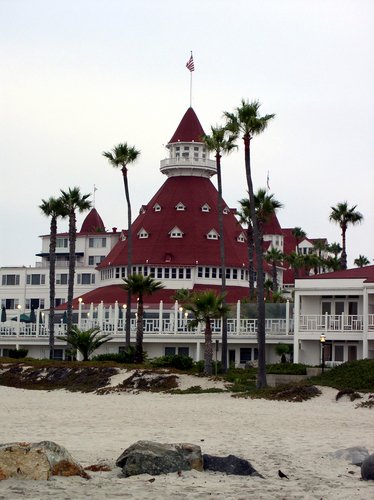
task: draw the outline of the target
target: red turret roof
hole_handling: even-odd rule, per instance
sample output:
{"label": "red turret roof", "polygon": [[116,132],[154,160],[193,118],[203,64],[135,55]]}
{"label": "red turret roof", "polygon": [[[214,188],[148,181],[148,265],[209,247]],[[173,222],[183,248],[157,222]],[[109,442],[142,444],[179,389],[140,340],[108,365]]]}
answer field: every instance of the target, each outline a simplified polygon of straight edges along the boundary
{"label": "red turret roof", "polygon": [[283,235],[282,230],[276,215],[275,213],[270,215],[268,220],[263,224],[263,234],[270,235]]}
{"label": "red turret roof", "polygon": [[[209,179],[195,176],[178,176],[168,178],[148,204],[143,207],[142,212],[132,224],[133,248],[133,264],[137,265],[196,266],[196,263],[207,266],[220,266],[219,239],[209,239],[208,234],[212,231],[218,233],[217,191]],[[248,255],[246,242],[241,242],[237,240],[243,231],[232,212],[223,215],[225,242],[226,266],[231,267],[246,267],[248,262]],[[99,266],[99,268],[118,266],[125,266],[127,262],[127,240],[119,241]],[[170,238],[170,232],[177,227],[183,234],[183,238]],[[185,205],[185,210],[177,210],[177,204]],[[149,237],[139,237],[141,230]],[[204,205],[207,211],[202,211]]]}
{"label": "red turret roof", "polygon": [[82,225],[80,232],[82,233],[105,232],[105,227],[103,222],[100,216],[95,208],[93,208],[86,217],[83,222]]}
{"label": "red turret roof", "polygon": [[202,142],[202,136],[205,135],[204,131],[194,110],[190,107],[186,112],[176,130],[169,143],[184,142]]}

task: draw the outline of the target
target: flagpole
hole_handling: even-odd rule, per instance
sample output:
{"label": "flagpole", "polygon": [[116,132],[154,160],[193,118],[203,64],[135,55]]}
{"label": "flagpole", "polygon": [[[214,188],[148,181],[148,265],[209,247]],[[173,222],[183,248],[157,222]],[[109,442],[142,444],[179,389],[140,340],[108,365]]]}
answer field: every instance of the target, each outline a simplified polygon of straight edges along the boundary
{"label": "flagpole", "polygon": [[[192,109],[192,70],[190,73],[190,106]],[[191,53],[192,55],[192,52]]]}

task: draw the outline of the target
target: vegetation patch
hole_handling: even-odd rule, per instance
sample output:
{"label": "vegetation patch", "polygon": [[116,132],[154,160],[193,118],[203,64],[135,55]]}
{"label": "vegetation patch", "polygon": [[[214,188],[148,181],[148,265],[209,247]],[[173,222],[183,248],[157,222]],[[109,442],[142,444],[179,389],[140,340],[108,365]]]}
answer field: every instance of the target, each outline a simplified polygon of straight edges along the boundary
{"label": "vegetation patch", "polygon": [[374,394],[370,394],[367,400],[360,403],[355,406],[355,408],[374,408]]}
{"label": "vegetation patch", "polygon": [[148,370],[144,371],[136,370],[132,375],[121,383],[114,387],[107,387],[97,390],[96,393],[101,395],[116,392],[137,392],[141,391],[154,392],[165,392],[178,387],[178,377],[173,374],[162,374]]}
{"label": "vegetation patch", "polygon": [[351,402],[355,400],[363,397],[357,392],[352,389],[347,388],[347,389],[340,390],[337,394],[335,399],[337,401],[343,397],[347,395]]}
{"label": "vegetation patch", "polygon": [[249,393],[244,393],[236,395],[236,397],[257,398],[280,401],[299,402],[305,401],[320,395],[321,391],[316,387],[312,385],[296,384],[298,385],[287,385],[274,388],[267,388],[259,390],[255,390]]}
{"label": "vegetation patch", "polygon": [[173,368],[184,371],[192,370],[194,363],[192,357],[181,355],[167,355],[169,356],[164,356],[156,358],[150,361],[151,366],[156,367],[168,367]]}
{"label": "vegetation patch", "polygon": [[279,374],[300,375],[307,375],[307,366],[303,364],[291,363],[278,363],[276,364],[267,365],[267,374]]}
{"label": "vegetation patch", "polygon": [[194,394],[213,393],[218,393],[227,392],[227,390],[220,388],[208,388],[204,389],[199,385],[195,385],[197,386],[192,386],[186,389],[173,389],[169,391],[168,392],[172,394]]}
{"label": "vegetation patch", "polygon": [[313,384],[327,386],[342,390],[349,388],[356,391],[367,392],[373,391],[374,385],[374,359],[365,359],[363,360],[353,361],[342,364],[327,371],[322,375],[317,376],[310,379]]}
{"label": "vegetation patch", "polygon": [[232,368],[223,377],[228,384],[227,386],[229,391],[237,393],[252,391],[256,388],[256,377],[257,369],[253,368],[241,369],[236,369]]}
{"label": "vegetation patch", "polygon": [[0,385],[19,388],[35,390],[44,390],[65,389],[71,391],[92,392],[108,384],[111,377],[117,373],[117,369],[112,367],[98,367],[85,366],[81,364],[70,366],[31,366],[21,363],[15,364],[5,364],[0,365],[1,370],[0,377]]}

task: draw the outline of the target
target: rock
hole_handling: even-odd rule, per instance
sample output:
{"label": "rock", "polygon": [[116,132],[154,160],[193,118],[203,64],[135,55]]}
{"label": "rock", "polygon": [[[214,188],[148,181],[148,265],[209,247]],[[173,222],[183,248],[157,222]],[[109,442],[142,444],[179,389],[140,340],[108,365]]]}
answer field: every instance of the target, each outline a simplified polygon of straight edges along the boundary
{"label": "rock", "polygon": [[0,480],[7,479],[13,477],[24,479],[41,480],[48,480],[52,475],[65,476],[70,476],[77,475],[88,479],[89,475],[85,472],[79,463],[75,461],[68,451],[63,447],[51,441],[44,441],[36,443],[28,443],[20,442],[0,444]]}
{"label": "rock", "polygon": [[338,459],[343,459],[349,461],[353,465],[361,466],[363,462],[369,455],[367,448],[363,447],[349,447],[351,448],[341,449],[331,454],[332,457]]}
{"label": "rock", "polygon": [[374,480],[374,454],[372,454],[364,460],[361,466],[361,476],[363,480]]}
{"label": "rock", "polygon": [[171,444],[166,444],[148,441],[138,441],[125,450],[117,460],[116,465],[122,468],[122,472],[126,477],[146,473],[152,475],[166,474],[172,472],[195,469],[199,471],[203,471],[203,464],[201,450],[199,446],[187,443]]}
{"label": "rock", "polygon": [[222,472],[232,475],[243,475],[258,476],[262,477],[252,466],[249,461],[235,456],[236,455],[229,455],[226,457],[213,456],[208,454],[203,454],[203,464],[204,470],[209,470],[213,471]]}

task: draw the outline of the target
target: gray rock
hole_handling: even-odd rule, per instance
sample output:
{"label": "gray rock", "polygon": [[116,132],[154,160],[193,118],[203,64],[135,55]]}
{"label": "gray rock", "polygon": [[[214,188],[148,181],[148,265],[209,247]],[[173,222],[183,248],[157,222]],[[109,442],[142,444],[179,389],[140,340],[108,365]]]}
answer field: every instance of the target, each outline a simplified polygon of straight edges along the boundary
{"label": "gray rock", "polygon": [[354,465],[360,466],[369,455],[367,448],[363,447],[349,447],[351,448],[341,449],[331,454],[332,457],[338,459],[343,459],[350,462],[353,466]]}
{"label": "gray rock", "polygon": [[203,462],[204,470],[209,470],[213,471],[222,472],[233,475],[241,475],[258,476],[262,477],[252,466],[249,461],[235,456],[236,455],[229,455],[225,457],[214,456],[207,454],[203,454]]}
{"label": "gray rock", "polygon": [[70,476],[77,475],[89,479],[89,475],[85,472],[80,464],[76,462],[67,450],[63,447],[51,441],[44,441],[37,443],[33,443],[17,442],[4,444],[0,444],[0,480],[14,477],[23,479],[42,480],[48,480],[52,475],[65,476]]}
{"label": "gray rock", "polygon": [[361,476],[363,480],[374,480],[374,454],[372,454],[364,460],[361,467]]}
{"label": "gray rock", "polygon": [[148,441],[139,441],[125,450],[117,460],[116,465],[122,468],[122,472],[126,477],[141,474],[159,475],[178,471],[195,469],[201,471],[203,470],[203,466],[201,448],[196,445],[187,443],[171,444],[166,444]]}

